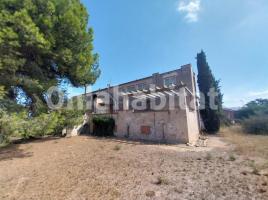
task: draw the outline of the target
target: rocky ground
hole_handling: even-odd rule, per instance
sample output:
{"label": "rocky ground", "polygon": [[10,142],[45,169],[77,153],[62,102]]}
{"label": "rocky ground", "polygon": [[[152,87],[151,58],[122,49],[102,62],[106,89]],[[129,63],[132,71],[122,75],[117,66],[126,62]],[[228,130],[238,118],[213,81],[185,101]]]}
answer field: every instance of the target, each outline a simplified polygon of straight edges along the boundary
{"label": "rocky ground", "polygon": [[188,147],[184,145],[177,145],[173,146],[167,145],[148,144],[112,139],[99,139],[83,136],[69,138],[39,140],[31,143],[14,145],[0,150],[0,199],[71,199],[76,200],[91,199],[161,199],[207,199],[227,199],[243,200],[250,199],[268,199],[268,175],[260,172],[254,168],[253,161],[235,153],[232,149],[232,145],[228,145],[216,137],[209,140],[208,147]]}

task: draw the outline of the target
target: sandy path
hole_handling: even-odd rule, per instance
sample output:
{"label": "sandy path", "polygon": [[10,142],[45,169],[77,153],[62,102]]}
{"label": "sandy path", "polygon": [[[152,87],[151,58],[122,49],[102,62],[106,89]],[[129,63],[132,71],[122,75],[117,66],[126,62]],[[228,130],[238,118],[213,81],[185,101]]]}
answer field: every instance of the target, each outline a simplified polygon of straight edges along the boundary
{"label": "sandy path", "polygon": [[[112,139],[97,139],[89,137],[82,136],[78,137],[48,140],[42,140],[26,144],[16,145],[0,151],[0,199],[71,199],[75,200],[90,199],[185,199],[239,199],[243,200],[250,199],[268,199],[267,187],[268,177],[251,173],[248,160],[244,160],[237,155],[233,156],[229,147],[218,138],[212,138],[209,148],[201,148],[187,147],[183,145],[174,146],[145,144]],[[229,157],[236,157],[232,162]]]}

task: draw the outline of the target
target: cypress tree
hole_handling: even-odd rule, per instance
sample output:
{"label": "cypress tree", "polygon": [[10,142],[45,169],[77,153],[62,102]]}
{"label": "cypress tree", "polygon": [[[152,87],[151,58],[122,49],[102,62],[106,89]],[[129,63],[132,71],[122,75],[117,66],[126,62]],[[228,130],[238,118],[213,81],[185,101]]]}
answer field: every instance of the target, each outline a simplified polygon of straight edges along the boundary
{"label": "cypress tree", "polygon": [[[197,54],[197,58],[198,78],[198,84],[200,93],[202,94],[200,99],[200,103],[202,108],[200,111],[201,116],[203,121],[205,130],[207,133],[214,134],[220,129],[220,120],[222,113],[222,100],[223,96],[220,90],[220,84],[219,86],[220,81],[215,79],[210,68],[206,59],[206,55],[204,51],[202,50],[201,52]],[[211,104],[210,100],[209,93],[211,89],[215,89],[213,90],[218,93],[217,94],[214,102],[217,108],[218,109],[212,108],[211,108],[210,104]]]}

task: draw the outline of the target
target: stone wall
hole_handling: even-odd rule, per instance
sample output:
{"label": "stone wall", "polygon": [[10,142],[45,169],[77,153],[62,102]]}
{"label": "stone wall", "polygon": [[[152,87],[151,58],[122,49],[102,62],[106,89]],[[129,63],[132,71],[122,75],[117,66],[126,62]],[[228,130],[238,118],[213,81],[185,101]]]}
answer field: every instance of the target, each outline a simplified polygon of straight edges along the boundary
{"label": "stone wall", "polygon": [[186,110],[187,116],[187,120],[188,136],[188,142],[191,143],[196,143],[196,142],[199,138],[199,134],[200,132],[199,127],[199,123],[198,125],[199,121],[198,114],[197,112],[199,112],[195,110],[193,111],[189,111],[188,109]]}
{"label": "stone wall", "polygon": [[[121,111],[116,114],[102,115],[103,116],[109,116],[114,118],[116,126],[115,131],[115,136],[133,139],[137,139],[157,142],[178,143],[195,143],[199,136],[199,130],[197,120],[197,116],[195,111],[181,110],[173,110],[171,111],[159,111],[155,112],[153,111],[143,112]],[[90,127],[93,127],[92,121]],[[90,118],[94,117],[92,115]]]}
{"label": "stone wall", "polygon": [[[178,143],[185,143],[188,141],[187,130],[187,123],[185,123],[186,119],[186,112],[181,110],[174,111],[163,111],[155,112],[151,111],[145,112],[140,112],[124,111],[120,112],[114,116],[116,123],[116,131],[115,135],[119,137],[128,137],[134,139],[139,139],[159,142]],[[150,129],[149,133],[144,133],[141,129]]]}

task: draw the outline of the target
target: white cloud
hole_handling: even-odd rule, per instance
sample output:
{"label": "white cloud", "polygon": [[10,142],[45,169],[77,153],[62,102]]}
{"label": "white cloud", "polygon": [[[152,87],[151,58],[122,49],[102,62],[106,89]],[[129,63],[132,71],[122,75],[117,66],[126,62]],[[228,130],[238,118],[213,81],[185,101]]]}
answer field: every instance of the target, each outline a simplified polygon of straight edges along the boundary
{"label": "white cloud", "polygon": [[249,96],[252,97],[258,97],[267,98],[268,96],[268,90],[265,90],[263,91],[249,92]]}
{"label": "white cloud", "polygon": [[245,92],[243,96],[243,91],[242,94],[236,95],[238,94],[234,94],[224,95],[224,105],[228,107],[234,107],[238,106],[241,107],[245,105],[247,103],[254,100],[259,98],[264,99],[268,99],[268,90],[267,89],[256,91]]}
{"label": "white cloud", "polygon": [[177,10],[181,13],[185,13],[185,18],[187,21],[188,22],[197,22],[199,18],[199,14],[201,7],[201,0],[180,0],[179,3]]}

